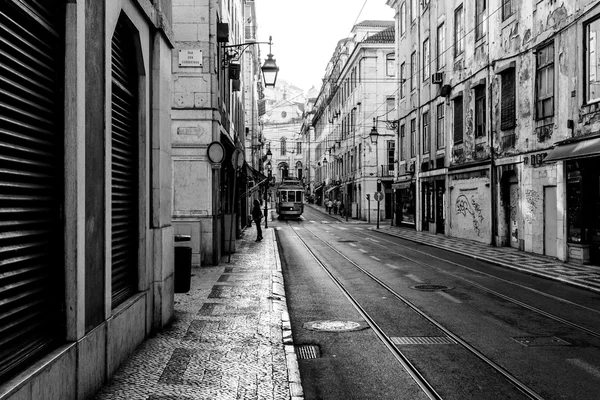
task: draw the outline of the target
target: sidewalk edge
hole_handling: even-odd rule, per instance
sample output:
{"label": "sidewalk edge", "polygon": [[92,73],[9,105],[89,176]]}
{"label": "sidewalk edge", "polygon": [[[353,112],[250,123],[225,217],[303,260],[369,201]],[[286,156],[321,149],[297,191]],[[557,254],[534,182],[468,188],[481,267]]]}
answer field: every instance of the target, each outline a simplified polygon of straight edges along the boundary
{"label": "sidewalk edge", "polygon": [[523,268],[512,264],[505,263],[501,261],[485,257],[465,253],[431,243],[424,242],[391,232],[384,230],[378,230],[375,228],[368,228],[371,230],[375,231],[406,240],[428,246],[434,247],[472,258],[479,261],[484,261],[499,266],[515,270],[532,275],[561,282],[573,286],[596,293],[600,293],[600,289],[563,278],[559,276],[552,276],[530,269]]}
{"label": "sidewalk edge", "polygon": [[[283,344],[285,351],[286,362],[288,369],[288,378],[290,399],[295,400],[303,400],[304,398],[301,382],[299,367],[294,345],[285,292],[283,285],[283,277],[280,257],[275,232],[273,232],[272,236],[275,262],[275,272],[272,278],[272,295],[280,297],[282,305],[281,320]],[[275,286],[281,286],[281,290],[275,290]]]}

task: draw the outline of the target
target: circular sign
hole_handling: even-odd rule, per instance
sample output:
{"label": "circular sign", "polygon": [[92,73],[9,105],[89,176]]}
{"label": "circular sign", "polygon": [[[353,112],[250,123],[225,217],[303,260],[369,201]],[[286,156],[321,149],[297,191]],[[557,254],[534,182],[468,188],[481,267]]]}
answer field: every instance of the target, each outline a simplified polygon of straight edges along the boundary
{"label": "circular sign", "polygon": [[242,168],[244,163],[245,159],[244,155],[242,151],[238,149],[237,149],[233,152],[232,159],[232,163],[235,168]]}
{"label": "circular sign", "polygon": [[384,194],[380,191],[379,191],[374,194],[374,197],[377,202],[378,201],[382,201],[384,198]]}
{"label": "circular sign", "polygon": [[209,145],[207,149],[207,155],[209,159],[210,162],[214,164],[219,164],[223,161],[225,154],[225,150],[223,146],[220,142],[215,141],[210,144]]}
{"label": "circular sign", "polygon": [[377,179],[377,183],[382,183],[382,180],[381,179]]}

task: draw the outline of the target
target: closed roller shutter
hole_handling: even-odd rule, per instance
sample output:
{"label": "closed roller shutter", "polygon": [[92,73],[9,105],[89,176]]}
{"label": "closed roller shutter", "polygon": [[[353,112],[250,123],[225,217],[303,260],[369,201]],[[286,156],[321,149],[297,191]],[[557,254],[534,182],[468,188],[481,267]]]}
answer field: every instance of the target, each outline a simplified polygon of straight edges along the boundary
{"label": "closed roller shutter", "polygon": [[112,307],[116,306],[137,291],[138,246],[138,119],[138,77],[133,39],[137,33],[131,29],[127,20],[122,15],[117,25],[112,41],[112,158],[111,162],[112,172],[112,213],[111,217],[112,227]]}
{"label": "closed roller shutter", "polygon": [[3,0],[0,9],[0,382],[37,356],[49,350],[64,333],[64,318],[62,308],[64,295],[63,236],[61,209],[63,194],[62,78],[63,40],[62,8],[57,8],[57,1]]}

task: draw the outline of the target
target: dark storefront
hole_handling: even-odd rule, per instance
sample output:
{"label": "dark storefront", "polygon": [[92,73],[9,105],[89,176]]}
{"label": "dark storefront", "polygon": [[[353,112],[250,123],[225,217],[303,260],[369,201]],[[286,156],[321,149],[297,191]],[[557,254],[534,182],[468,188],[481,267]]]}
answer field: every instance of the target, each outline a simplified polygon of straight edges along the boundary
{"label": "dark storefront", "polygon": [[600,172],[598,168],[600,164],[600,157],[592,157],[583,159],[566,161],[567,181],[567,241],[568,245],[580,247],[584,255],[582,261],[586,262],[586,253],[589,248],[589,263],[600,266],[600,211]]}
{"label": "dark storefront", "polygon": [[395,189],[396,211],[396,225],[399,226],[401,225],[415,228],[416,192],[415,194],[416,188],[414,181],[397,183],[393,184],[393,189]]}

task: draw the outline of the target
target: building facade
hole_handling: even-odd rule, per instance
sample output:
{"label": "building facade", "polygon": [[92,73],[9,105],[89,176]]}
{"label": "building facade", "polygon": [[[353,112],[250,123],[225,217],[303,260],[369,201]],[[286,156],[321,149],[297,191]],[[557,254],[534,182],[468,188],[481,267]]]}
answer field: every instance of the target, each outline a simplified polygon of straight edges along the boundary
{"label": "building facade", "polygon": [[[394,21],[363,21],[353,28],[351,37],[339,41],[326,70],[323,86],[316,100],[311,124],[303,129],[315,145],[315,196],[322,200],[328,199],[341,201],[351,217],[366,220],[377,220],[379,211],[379,219],[390,219],[392,214],[392,185],[395,168],[395,129],[386,122],[395,120],[395,72]],[[385,196],[378,205],[373,195],[380,190]],[[378,134],[374,141],[370,136],[370,132],[375,128]]]}
{"label": "building facade", "polygon": [[[395,183],[396,199],[414,199],[414,223],[416,228],[501,246],[507,246],[568,261],[598,264],[599,223],[594,211],[600,194],[593,165],[598,165],[599,146],[595,89],[597,62],[595,40],[599,1],[518,2],[513,0],[462,2],[406,1],[394,0],[386,3],[396,10],[396,47],[398,75],[398,124],[399,173]],[[412,215],[404,216],[404,202],[397,207],[399,224],[413,219]]]}
{"label": "building facade", "polygon": [[5,45],[0,70],[3,85],[0,112],[2,124],[0,155],[3,165],[0,175],[3,196],[0,247],[0,399],[83,399],[92,396],[150,333],[168,323],[173,315],[173,230],[171,224],[171,171],[170,124],[171,71],[171,10],[169,1],[22,1],[3,1],[0,34]]}
{"label": "building facade", "polygon": [[[251,164],[262,158],[259,147],[261,134],[257,117],[260,113],[258,105],[261,95],[261,76],[258,67],[259,49],[256,43],[256,18],[253,1],[238,0],[234,1],[206,0],[197,2],[173,1],[173,30],[176,43],[173,55],[173,87],[174,93],[172,107],[173,181],[173,222],[176,233],[191,235],[193,265],[217,265],[224,253],[235,250],[235,241],[229,237],[235,237],[246,222],[248,181],[257,181]],[[210,158],[213,151],[223,156],[221,161]],[[196,57],[193,63],[187,63],[188,54]]]}

